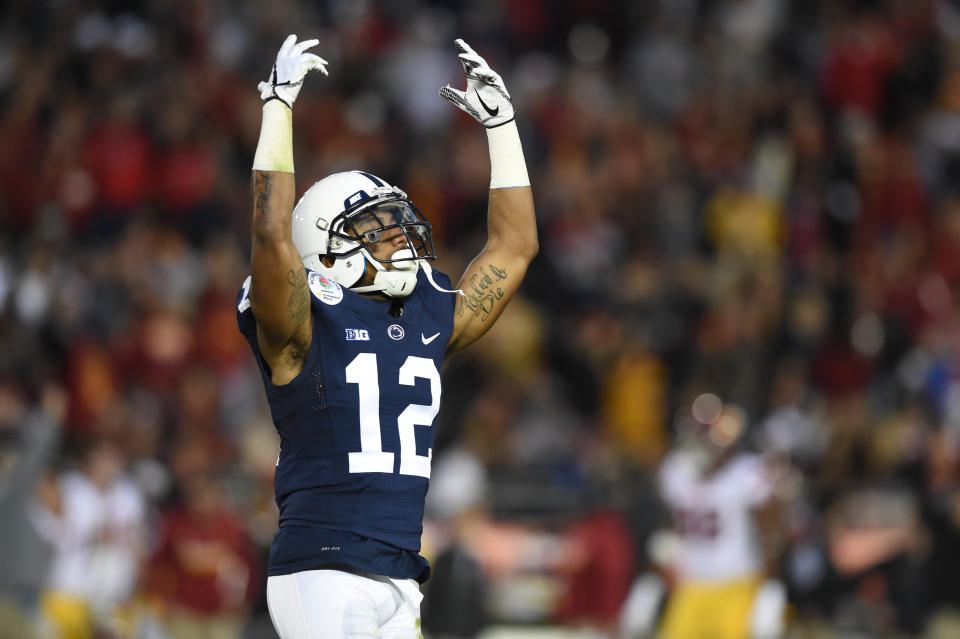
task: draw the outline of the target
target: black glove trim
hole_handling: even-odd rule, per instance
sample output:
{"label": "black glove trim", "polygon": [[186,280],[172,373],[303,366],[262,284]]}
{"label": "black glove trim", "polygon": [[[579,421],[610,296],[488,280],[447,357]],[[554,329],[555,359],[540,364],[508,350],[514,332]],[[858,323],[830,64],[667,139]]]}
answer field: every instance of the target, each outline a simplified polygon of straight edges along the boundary
{"label": "black glove trim", "polygon": [[278,100],[290,109],[292,110],[292,105],[289,104],[275,93],[263,100],[264,104],[272,100]]}
{"label": "black glove trim", "polygon": [[494,125],[490,125],[490,126],[485,125],[484,124],[485,128],[490,129],[499,127],[515,121],[515,117],[511,117],[511,118],[503,122]]}

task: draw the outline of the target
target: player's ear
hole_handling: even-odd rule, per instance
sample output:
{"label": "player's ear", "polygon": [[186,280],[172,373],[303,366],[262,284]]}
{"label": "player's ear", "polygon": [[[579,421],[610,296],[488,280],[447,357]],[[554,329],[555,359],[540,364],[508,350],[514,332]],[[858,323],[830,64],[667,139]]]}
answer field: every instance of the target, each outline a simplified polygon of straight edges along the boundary
{"label": "player's ear", "polygon": [[335,260],[329,256],[323,255],[325,256],[320,256],[320,260],[323,265],[328,268],[334,267]]}

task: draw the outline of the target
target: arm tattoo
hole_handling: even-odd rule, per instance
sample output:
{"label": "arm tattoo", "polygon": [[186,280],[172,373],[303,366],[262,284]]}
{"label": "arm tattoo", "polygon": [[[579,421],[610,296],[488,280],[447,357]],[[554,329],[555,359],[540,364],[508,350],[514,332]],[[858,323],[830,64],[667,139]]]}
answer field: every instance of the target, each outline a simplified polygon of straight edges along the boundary
{"label": "arm tattoo", "polygon": [[462,317],[468,310],[482,321],[486,321],[492,313],[497,302],[503,298],[505,293],[496,283],[507,278],[508,274],[506,270],[491,263],[485,268],[481,267],[478,273],[471,275],[465,287],[466,296],[458,298],[456,313]]}
{"label": "arm tattoo", "polygon": [[272,193],[274,175],[261,171],[254,171],[253,176],[253,180],[251,185],[252,191],[252,198],[254,205],[254,215],[258,212],[262,214],[266,214],[268,207],[268,203]]}
{"label": "arm tattoo", "polygon": [[288,301],[288,316],[294,323],[298,327],[306,321],[310,313],[310,297],[307,288],[306,272],[302,269],[289,271],[287,275],[287,280],[292,289]]}

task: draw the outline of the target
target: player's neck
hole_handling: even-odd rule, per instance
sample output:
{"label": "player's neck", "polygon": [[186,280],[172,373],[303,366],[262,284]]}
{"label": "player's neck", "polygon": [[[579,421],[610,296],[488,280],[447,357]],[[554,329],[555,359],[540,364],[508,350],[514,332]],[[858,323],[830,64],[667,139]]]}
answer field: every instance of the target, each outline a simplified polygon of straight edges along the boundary
{"label": "player's neck", "polygon": [[394,319],[400,318],[403,314],[403,300],[399,298],[392,298],[389,313]]}
{"label": "player's neck", "polygon": [[367,292],[357,292],[357,294],[369,299],[377,301],[389,301],[394,299],[381,292],[377,291],[369,291]]}
{"label": "player's neck", "polygon": [[389,313],[394,319],[401,317],[403,313],[403,299],[389,296],[379,291],[371,291],[367,292],[358,292],[359,295],[371,300],[381,302],[390,302]]}

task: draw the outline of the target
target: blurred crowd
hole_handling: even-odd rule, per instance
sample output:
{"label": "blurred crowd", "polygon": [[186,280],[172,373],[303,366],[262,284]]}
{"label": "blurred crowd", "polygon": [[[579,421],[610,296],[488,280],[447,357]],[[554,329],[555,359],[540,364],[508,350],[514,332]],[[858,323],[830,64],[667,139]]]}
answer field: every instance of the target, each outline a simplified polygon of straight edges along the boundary
{"label": "blurred crowd", "polygon": [[502,74],[513,96],[537,205],[542,250],[520,292],[482,346],[453,357],[446,370],[424,547],[444,588],[428,589],[423,623],[438,636],[470,636],[495,623],[546,624],[612,635],[630,582],[649,565],[648,536],[667,521],[652,480],[693,397],[710,392],[744,409],[749,429],[738,445],[789,460],[780,485],[785,543],[779,574],[788,587],[794,637],[960,637],[960,478],[960,188],[960,4],[951,0],[503,0],[437,1],[11,0],[0,9],[0,598],[0,637],[272,637],[263,595],[265,557],[276,522],[271,479],[278,447],[252,357],[235,324],[235,294],[246,275],[249,243],[249,172],[259,129],[260,99],[255,90],[287,32],[318,39],[331,76],[309,76],[293,117],[298,192],[332,171],[362,167],[404,188],[433,224],[441,270],[457,275],[482,243],[490,166],[482,130],[437,97],[438,87],[463,80],[451,42],[462,36]]}

